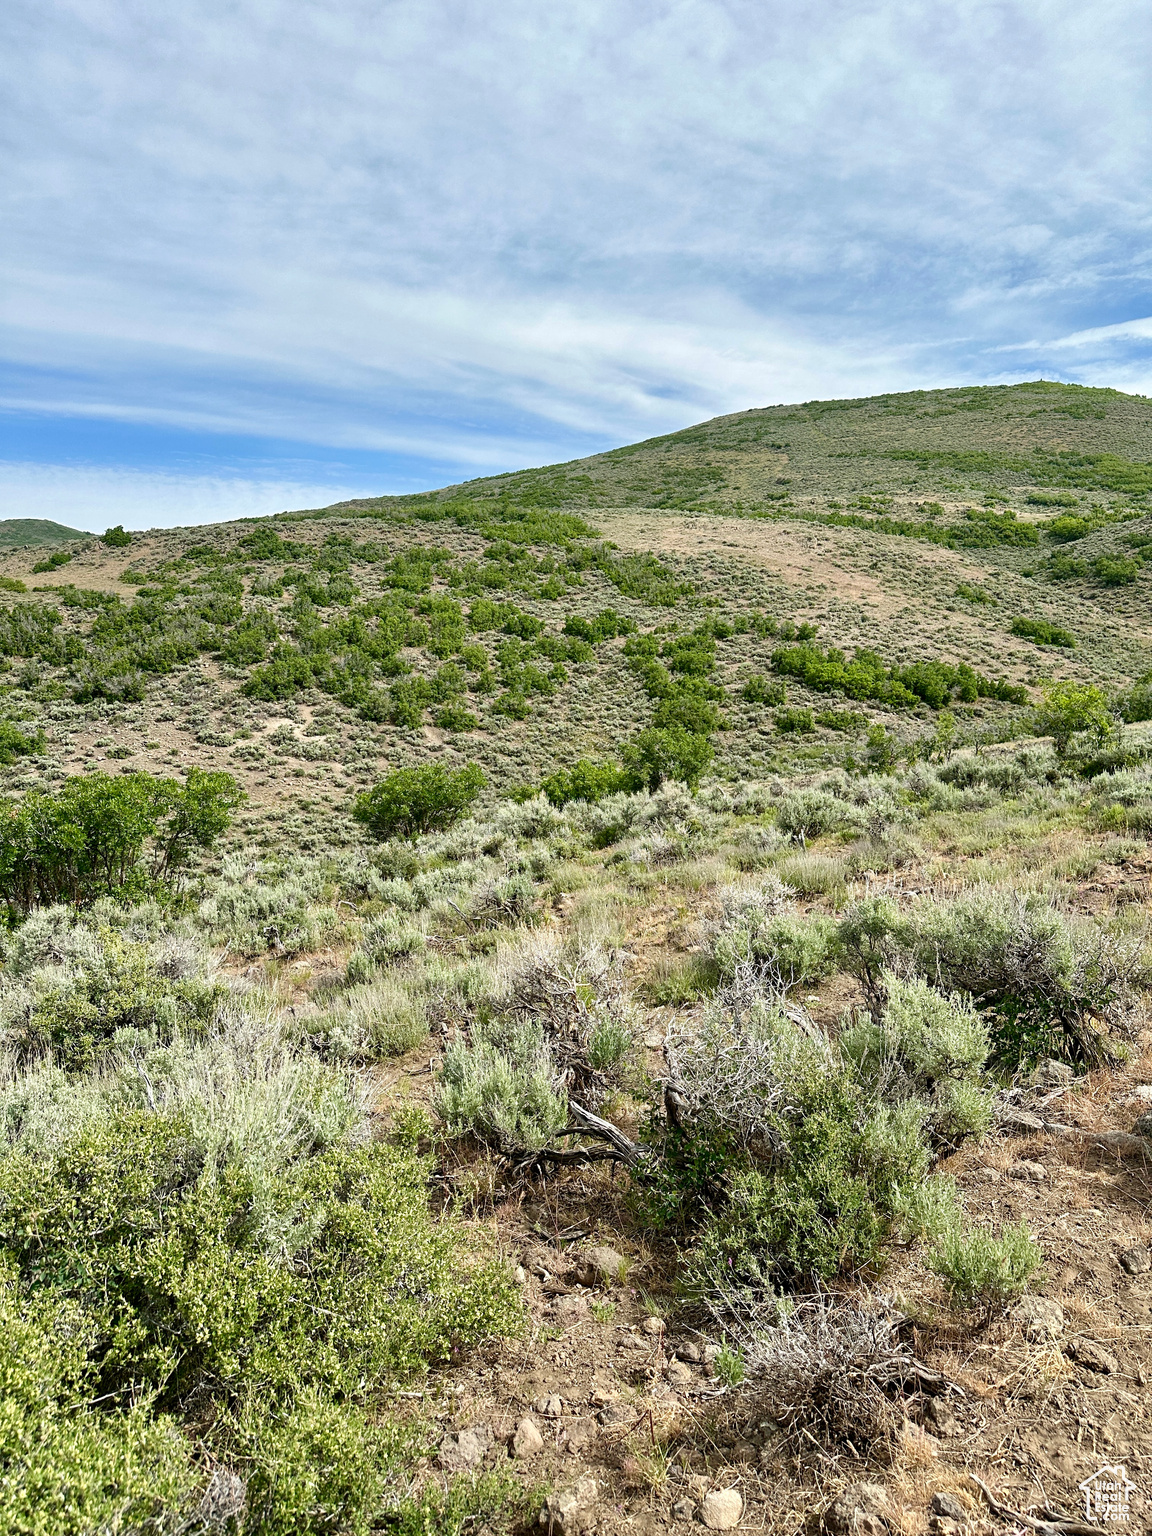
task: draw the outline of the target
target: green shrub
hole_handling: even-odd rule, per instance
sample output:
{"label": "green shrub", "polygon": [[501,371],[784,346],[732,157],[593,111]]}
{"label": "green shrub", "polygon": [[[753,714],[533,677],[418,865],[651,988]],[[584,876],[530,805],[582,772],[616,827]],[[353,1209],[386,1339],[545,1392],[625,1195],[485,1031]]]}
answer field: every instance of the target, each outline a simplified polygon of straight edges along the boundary
{"label": "green shrub", "polygon": [[109,547],[118,548],[129,546],[132,541],[131,535],[125,531],[122,525],[116,525],[113,527],[109,527],[101,537],[101,542]]}
{"label": "green shrub", "polygon": [[101,896],[137,898],[170,885],[176,874],[188,864],[195,849],[210,849],[230,823],[232,812],[246,797],[229,773],[190,769],[185,785],[140,771],[116,777],[102,773],[66,778],[58,794],[33,789],[20,802],[0,809],[0,881],[12,920],[26,915],[32,908],[60,902],[88,905]]}
{"label": "green shrub", "polygon": [[787,910],[784,887],[771,880],[759,889],[733,890],[725,899],[726,910],[711,943],[712,956],[722,976],[733,978],[741,968],[750,967],[765,977],[776,991],[785,992],[820,979],[833,971],[837,958],[836,924],[824,917],[802,917]]}
{"label": "green shrub", "polygon": [[783,682],[771,679],[760,673],[750,675],[741,690],[741,697],[746,703],[765,705],[783,705],[786,699],[786,688]]}
{"label": "green shrub", "polygon": [[601,610],[592,620],[572,615],[567,618],[564,627],[564,633],[592,644],[599,644],[609,639],[634,633],[636,628],[635,624],[612,609]]}
{"label": "green shrub", "polygon": [[1050,580],[1071,580],[1085,577],[1088,573],[1087,562],[1064,551],[1058,551],[1048,558],[1043,567]]}
{"label": "green shrub", "polygon": [[597,1020],[589,1036],[587,1048],[588,1063],[595,1072],[612,1073],[624,1063],[633,1045],[632,1031],[618,1019],[608,1017]]}
{"label": "green shrub", "polygon": [[868,717],[858,712],[834,709],[828,709],[814,713],[815,724],[825,728],[847,733],[858,733],[868,722]]}
{"label": "green shrub", "polygon": [[853,824],[856,819],[852,809],[827,791],[816,788],[793,791],[782,795],[777,805],[777,826],[782,833],[803,844],[807,840]]}
{"label": "green shrub", "polygon": [[707,735],[689,731],[679,724],[663,729],[652,727],[642,731],[624,746],[621,756],[633,786],[654,791],[668,779],[679,780],[695,791],[715,754]]}
{"label": "green shrub", "polygon": [[50,1052],[54,1060],[71,1072],[89,1068],[112,1041],[130,1039],[137,1048],[171,1040],[178,1031],[203,1034],[211,1024],[227,993],[223,985],[193,977],[175,979],[161,975],[144,945],[134,944],[106,928],[96,933],[97,942],[83,958],[75,953],[67,970],[53,970],[26,991],[11,991],[1,1007],[7,1044],[25,1061]]}
{"label": "green shrub", "polygon": [[197,1480],[190,1447],[173,1419],[155,1414],[146,1398],[96,1409],[89,1402],[100,1395],[98,1366],[92,1357],[99,1340],[99,1318],[50,1287],[27,1290],[7,1273],[0,1283],[0,1393],[6,1408],[0,1424],[0,1457],[6,1472],[0,1483],[0,1527],[16,1536],[85,1536],[96,1530],[164,1528],[165,1519],[188,1508]]}
{"label": "green shrub", "polygon": [[870,1103],[847,1064],[762,999],[737,991],[709,1011],[696,1039],[666,1044],[673,1080],[695,1107],[690,1133],[667,1131],[653,1216],[703,1222],[688,1269],[690,1282],[703,1290],[762,1290],[775,1281],[805,1282],[876,1263],[895,1224],[902,1191],[924,1179],[930,1162],[916,1107]]}
{"label": "green shrub", "polygon": [[964,664],[955,666],[937,661],[918,662],[890,669],[876,653],[858,648],[850,661],[841,650],[831,648],[826,651],[808,643],[776,650],[772,657],[772,669],[783,676],[792,676],[816,692],[839,692],[855,700],[874,699],[893,708],[913,707],[919,701],[937,709],[947,704],[953,696],[967,703],[986,696],[1012,702],[1025,702],[1026,692],[1003,679],[991,680]]}
{"label": "green shrub", "polygon": [[1047,621],[1017,617],[1012,620],[1011,629],[1012,634],[1034,640],[1037,644],[1068,648],[1075,648],[1076,642],[1075,638],[1070,632]]}
{"label": "green shrub", "polygon": [[473,731],[479,728],[480,723],[478,717],[461,704],[453,703],[442,706],[435,714],[434,719],[438,727],[453,731]]}
{"label": "green shrub", "polygon": [[32,569],[34,574],[48,573],[60,568],[70,562],[72,558],[71,552],[57,551],[32,565]]}
{"label": "green shrub", "polygon": [[935,1143],[954,1146],[967,1136],[985,1134],[992,1119],[992,1086],[982,1071],[990,1050],[989,1027],[966,999],[941,995],[921,979],[904,980],[889,975],[883,979],[887,1000],[880,1021],[860,1020],[842,1032],[839,1048],[864,1083],[887,1102],[914,1102],[923,1108],[923,1125]]}
{"label": "green shrub", "polygon": [[917,974],[945,993],[967,993],[987,1018],[994,1057],[1011,1064],[1049,1054],[1092,1065],[1107,1059],[1110,1049],[1099,1025],[1124,1012],[1130,1001],[1139,946],[1125,944],[1101,929],[1072,922],[1039,896],[983,886],[951,902],[924,900],[903,911],[887,898],[868,898],[856,904],[840,922],[838,938],[846,967],[860,978],[873,1017],[879,1019],[887,998],[885,973]]}
{"label": "green shrub", "polygon": [[[1034,491],[1028,493],[1025,498],[1026,502],[1032,505],[1070,507],[1078,505],[1078,498],[1069,492],[1053,491]],[[1055,518],[1054,523],[1061,523],[1063,518]],[[1051,532],[1053,525],[1049,524],[1047,531]]]}
{"label": "green shrub", "polygon": [[775,729],[779,734],[798,733],[811,733],[816,729],[812,709],[796,707],[778,710],[774,718]]}
{"label": "green shrub", "polygon": [[1093,576],[1105,586],[1115,587],[1134,583],[1140,570],[1140,563],[1137,559],[1114,555],[1102,555],[1092,560],[1091,567]]}
{"label": "green shrub", "polygon": [[1035,735],[1052,735],[1057,755],[1066,756],[1074,736],[1085,733],[1094,744],[1101,745],[1111,735],[1114,725],[1107,696],[1099,687],[1067,680],[1043,685],[1044,702],[1036,711],[1033,728]]}
{"label": "green shrub", "polygon": [[899,742],[883,725],[875,724],[868,729],[865,758],[868,767],[871,772],[888,774],[893,771],[899,759]]}
{"label": "green shrub", "polygon": [[531,1020],[515,1021],[476,1022],[468,1042],[457,1041],[446,1049],[437,1091],[437,1108],[451,1135],[470,1135],[503,1152],[519,1153],[541,1149],[567,1122],[567,1104],[555,1086],[556,1072],[540,1025]]}
{"label": "green shrub", "polygon": [[958,1222],[947,1226],[926,1258],[927,1266],[943,1279],[951,1302],[961,1306],[977,1306],[986,1310],[1002,1305],[1025,1290],[1029,1281],[1041,1264],[1042,1256],[1039,1245],[1032,1239],[1025,1222],[1004,1224],[998,1236],[977,1228],[967,1227]]}
{"label": "green shrub", "polygon": [[0,1234],[22,1285],[49,1287],[60,1302],[91,1309],[95,1332],[87,1354],[104,1392],[155,1392],[157,1407],[176,1403],[200,1381],[224,1404],[240,1405],[257,1393],[269,1409],[310,1388],[357,1400],[368,1383],[421,1372],[429,1360],[449,1357],[451,1349],[514,1323],[511,1281],[495,1265],[464,1264],[455,1228],[431,1224],[427,1203],[427,1167],[418,1157],[378,1142],[332,1150],[273,1171],[238,1162],[208,1163],[187,1116],[139,1111],[87,1124],[42,1156],[15,1150],[0,1164]]}
{"label": "green shrub", "polygon": [[17,757],[42,753],[45,747],[45,738],[42,729],[30,733],[23,731],[12,721],[0,721],[0,765],[9,765],[15,761]]}
{"label": "green shrub", "polygon": [[959,582],[955,589],[955,595],[969,602],[982,605],[994,603],[998,600],[981,587],[969,583]]}
{"label": "green shrub", "polygon": [[381,840],[400,837],[413,841],[425,834],[451,827],[477,799],[487,782],[482,769],[475,763],[455,771],[433,762],[417,768],[396,770],[371,790],[358,795],[353,811],[354,818],[366,827],[371,835]]}
{"label": "green shrub", "polygon": [[631,784],[631,774],[610,762],[579,759],[569,768],[561,768],[541,781],[540,789],[552,804],[560,808],[572,801],[597,802],[607,795],[626,790]]}

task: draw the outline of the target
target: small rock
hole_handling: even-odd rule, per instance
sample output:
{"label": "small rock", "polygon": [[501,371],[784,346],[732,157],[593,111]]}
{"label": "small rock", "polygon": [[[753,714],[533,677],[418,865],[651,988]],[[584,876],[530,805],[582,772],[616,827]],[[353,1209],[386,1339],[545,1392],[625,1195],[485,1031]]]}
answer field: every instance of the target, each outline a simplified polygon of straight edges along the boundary
{"label": "small rock", "polygon": [[826,1508],[822,1517],[822,1527],[828,1536],[886,1536],[889,1507],[886,1491],[880,1484],[860,1483],[849,1486]]}
{"label": "small rock", "polygon": [[713,1343],[704,1344],[702,1351],[703,1359],[706,1364],[713,1364],[721,1352],[721,1346]]}
{"label": "small rock", "polygon": [[1152,1268],[1152,1253],[1147,1247],[1140,1245],[1135,1245],[1120,1252],[1117,1256],[1118,1262],[1123,1270],[1130,1276],[1138,1276],[1149,1272]]}
{"label": "small rock", "polygon": [[456,1472],[468,1470],[479,1464],[492,1444],[492,1434],[485,1425],[473,1425],[454,1435],[446,1435],[440,1445],[437,1458],[438,1465],[445,1471]]}
{"label": "small rock", "polygon": [[728,1530],[737,1526],[743,1513],[743,1497],[736,1488],[721,1490],[715,1490],[705,1495],[701,1508],[702,1521],[710,1530]]}
{"label": "small rock", "polygon": [[552,1305],[553,1316],[563,1325],[567,1327],[580,1321],[589,1316],[589,1305],[587,1299],[580,1295],[564,1295],[556,1298]]}
{"label": "small rock", "polygon": [[998,1118],[998,1128],[1008,1134],[1023,1135],[1038,1133],[1044,1130],[1044,1123],[1041,1117],[1030,1112],[1009,1107],[1001,1109]]}
{"label": "small rock", "polygon": [[534,1411],[546,1417],[553,1418],[562,1417],[563,1405],[561,1397],[553,1394],[537,1398],[533,1405]]}
{"label": "small rock", "polygon": [[654,1315],[646,1318],[642,1325],[644,1332],[653,1335],[659,1335],[663,1333],[665,1325],[662,1319]]}
{"label": "small rock", "polygon": [[523,1286],[527,1283],[528,1273],[522,1265],[515,1268],[514,1275],[514,1281],[517,1286]]}
{"label": "small rock", "polygon": [[692,1385],[695,1379],[694,1373],[689,1366],[678,1360],[673,1360],[669,1365],[665,1373],[666,1378],[670,1385],[678,1389],[682,1390]]}
{"label": "small rock", "polygon": [[579,1536],[579,1532],[594,1524],[594,1512],[598,1497],[598,1488],[594,1476],[585,1476],[580,1478],[574,1487],[548,1495],[545,1507],[541,1514],[541,1523],[547,1525],[550,1531],[561,1536]]}
{"label": "small rock", "polygon": [[1063,1309],[1059,1303],[1049,1298],[1038,1296],[1024,1296],[1013,1309],[1010,1317],[1020,1326],[1028,1340],[1036,1342],[1058,1338],[1064,1333],[1065,1319]]}
{"label": "small rock", "polygon": [[1079,1365],[1102,1374],[1114,1374],[1119,1372],[1119,1362],[1110,1352],[1094,1341],[1083,1337],[1078,1337],[1068,1341],[1064,1347],[1065,1353]]}
{"label": "small rock", "polygon": [[929,1508],[931,1513],[959,1523],[964,1523],[968,1517],[966,1509],[955,1495],[946,1491],[937,1491],[932,1497]]}
{"label": "small rock", "polygon": [[648,1049],[658,1050],[663,1046],[664,1038],[660,1033],[652,1032],[644,1037],[644,1044]]}
{"label": "small rock", "polygon": [[699,1364],[703,1362],[703,1352],[700,1345],[695,1341],[690,1340],[679,1343],[675,1346],[675,1352],[680,1359],[693,1364]]}
{"label": "small rock", "polygon": [[1052,1089],[1069,1086],[1074,1080],[1075,1075],[1073,1070],[1068,1064],[1049,1058],[1039,1063],[1032,1076],[1032,1086],[1041,1089]]}
{"label": "small rock", "polygon": [[947,1399],[934,1397],[928,1399],[924,1406],[922,1415],[924,1424],[933,1434],[942,1438],[951,1438],[963,1433],[962,1427]]}
{"label": "small rock", "polygon": [[694,1518],[696,1506],[690,1498],[683,1498],[674,1503],[671,1511],[673,1520],[679,1522],[691,1522]]}
{"label": "small rock", "polygon": [[1127,1097],[1125,1102],[1136,1103],[1152,1103],[1152,1084],[1137,1085]]}
{"label": "small rock", "polygon": [[1133,1126],[1133,1133],[1152,1140],[1152,1110],[1138,1117]]}
{"label": "small rock", "polygon": [[1046,1168],[1041,1164],[1031,1160],[1021,1159],[1010,1169],[1010,1176],[1015,1179],[1028,1181],[1039,1184],[1047,1182],[1048,1176]]}
{"label": "small rock", "polygon": [[578,1282],[586,1286],[615,1284],[622,1281],[627,1267],[626,1259],[615,1250],[606,1246],[597,1246],[578,1256],[576,1268]]}
{"label": "small rock", "polygon": [[598,1414],[599,1423],[603,1426],[611,1428],[633,1423],[637,1416],[635,1411],[627,1406],[617,1402],[606,1404]]}
{"label": "small rock", "polygon": [[583,1453],[596,1438],[597,1430],[595,1423],[591,1420],[582,1418],[568,1421],[563,1433],[564,1449],[573,1455]]}
{"label": "small rock", "polygon": [[525,1416],[519,1423],[514,1434],[512,1445],[513,1455],[518,1459],[526,1459],[539,1453],[544,1448],[544,1440],[534,1420]]}

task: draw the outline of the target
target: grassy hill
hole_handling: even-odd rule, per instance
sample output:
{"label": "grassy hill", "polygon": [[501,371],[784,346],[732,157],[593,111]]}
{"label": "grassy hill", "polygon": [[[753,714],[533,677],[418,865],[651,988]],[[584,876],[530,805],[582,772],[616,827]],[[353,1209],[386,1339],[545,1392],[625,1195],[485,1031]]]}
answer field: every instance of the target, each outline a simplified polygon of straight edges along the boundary
{"label": "grassy hill", "polygon": [[[737,1489],[745,1526],[799,1532],[843,1495],[825,1530],[884,1521],[912,1535],[980,1514],[972,1470],[1013,1510],[1079,1506],[1079,1482],[1144,1443],[1152,1265],[1149,994],[1152,795],[1152,405],[1114,391],[1038,383],[770,407],[579,461],[445,488],[87,546],[60,564],[14,547],[0,553],[0,946],[1,1375],[9,1384],[13,1475],[0,1492],[4,1528],[290,1531],[513,1532],[552,1527],[654,1536]],[[482,767],[479,797],[429,832],[405,826],[411,779],[365,805],[359,796],[400,769],[455,770]]]}
{"label": "grassy hill", "polygon": [[24,519],[0,519],[0,550],[49,546],[88,538],[87,534],[46,519]]}

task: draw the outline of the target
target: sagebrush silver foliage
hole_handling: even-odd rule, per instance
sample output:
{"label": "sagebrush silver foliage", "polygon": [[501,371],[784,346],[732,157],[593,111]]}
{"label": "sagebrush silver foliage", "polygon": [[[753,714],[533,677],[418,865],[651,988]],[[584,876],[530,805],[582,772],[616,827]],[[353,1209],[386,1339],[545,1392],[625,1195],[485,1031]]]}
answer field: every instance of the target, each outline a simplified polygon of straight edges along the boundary
{"label": "sagebrush silver foliage", "polygon": [[756,885],[724,887],[719,894],[720,918],[709,930],[711,953],[722,976],[731,979],[743,968],[759,974],[766,988],[780,995],[828,973],[835,960],[835,924],[825,917],[802,917],[792,909],[791,899],[795,892],[773,873]]}

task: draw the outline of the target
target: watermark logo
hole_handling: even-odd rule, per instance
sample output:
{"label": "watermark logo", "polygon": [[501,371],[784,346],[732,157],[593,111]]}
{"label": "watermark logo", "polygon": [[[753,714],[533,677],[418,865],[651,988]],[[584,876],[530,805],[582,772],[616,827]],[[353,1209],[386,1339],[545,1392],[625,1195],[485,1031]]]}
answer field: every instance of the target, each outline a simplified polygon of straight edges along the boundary
{"label": "watermark logo", "polygon": [[1128,1478],[1125,1465],[1105,1465],[1078,1485],[1084,1495],[1086,1516],[1089,1521],[1100,1523],[1119,1523],[1129,1521],[1131,1496],[1136,1490],[1136,1485]]}

